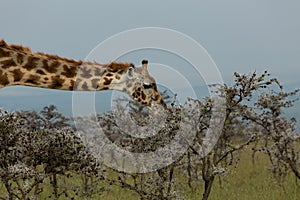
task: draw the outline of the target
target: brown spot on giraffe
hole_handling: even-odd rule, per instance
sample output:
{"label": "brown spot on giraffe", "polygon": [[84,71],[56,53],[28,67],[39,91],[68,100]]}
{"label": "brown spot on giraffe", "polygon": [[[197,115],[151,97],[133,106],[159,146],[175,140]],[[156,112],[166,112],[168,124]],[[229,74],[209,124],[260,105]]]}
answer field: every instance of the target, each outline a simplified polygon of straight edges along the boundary
{"label": "brown spot on giraffe", "polygon": [[134,92],[131,94],[133,96],[131,97],[138,98],[138,96],[136,92]]}
{"label": "brown spot on giraffe", "polygon": [[73,87],[75,87],[75,81],[74,80],[70,80],[70,83],[69,90],[75,90],[77,89]]}
{"label": "brown spot on giraffe", "polygon": [[22,67],[28,70],[31,70],[37,67],[36,66],[37,63],[40,59],[36,57],[32,56],[29,56],[27,59],[27,61],[25,65]]}
{"label": "brown spot on giraffe", "polygon": [[13,73],[14,81],[17,82],[21,80],[24,75],[24,73],[19,69],[13,69],[15,70],[11,71]]}
{"label": "brown spot on giraffe", "polygon": [[40,85],[39,80],[40,80],[40,76],[36,75],[30,75],[29,78],[24,82],[26,83],[32,85],[30,84],[35,85]]}
{"label": "brown spot on giraffe", "polygon": [[104,73],[103,70],[102,70],[98,68],[96,68],[94,74],[95,72],[95,76],[101,77]]}
{"label": "brown spot on giraffe", "polygon": [[47,72],[53,73],[57,72],[58,68],[60,64],[58,61],[53,61],[49,62],[49,61],[45,59],[44,58],[42,62],[43,64],[43,68],[47,70]]}
{"label": "brown spot on giraffe", "polygon": [[43,70],[39,69],[35,71],[37,72],[36,73],[43,75],[47,75],[46,74]]}
{"label": "brown spot on giraffe", "polygon": [[19,53],[17,55],[17,60],[18,64],[22,64],[24,59],[24,55],[23,55]]}
{"label": "brown spot on giraffe", "polygon": [[63,66],[64,72],[62,72],[62,75],[66,76],[68,78],[75,77],[77,72],[77,67],[73,66],[67,66],[65,63]]}
{"label": "brown spot on giraffe", "polygon": [[88,86],[86,82],[85,81],[82,85],[82,89],[85,91],[89,90],[88,89]]}
{"label": "brown spot on giraffe", "polygon": [[81,69],[80,67],[81,77],[86,78],[91,78],[92,77],[91,70],[92,69],[87,69],[86,67],[82,67]]}
{"label": "brown spot on giraffe", "polygon": [[0,49],[0,57],[8,57],[10,55],[8,51],[6,51],[1,48]]}
{"label": "brown spot on giraffe", "polygon": [[52,83],[49,87],[54,89],[58,89],[62,87],[64,82],[66,81],[63,79],[59,77],[61,76],[53,76],[51,77]]}
{"label": "brown spot on giraffe", "polygon": [[74,81],[71,81],[71,86],[69,88],[72,90],[80,90],[79,86],[82,81],[82,79],[78,78],[77,77],[76,81],[72,80]]}
{"label": "brown spot on giraffe", "polygon": [[4,60],[0,62],[0,64],[1,68],[6,69],[12,66],[16,66],[17,65],[13,59],[7,59],[9,60]]}
{"label": "brown spot on giraffe", "polygon": [[146,96],[144,92],[141,92],[141,94],[142,100],[146,100]]}
{"label": "brown spot on giraffe", "polygon": [[154,95],[156,96],[152,99],[155,101],[157,101],[159,99],[159,95]]}
{"label": "brown spot on giraffe", "polygon": [[0,69],[0,85],[5,85],[9,84],[9,81],[6,73],[3,73]]}
{"label": "brown spot on giraffe", "polygon": [[120,75],[117,74],[115,77],[117,80],[120,80],[121,76],[120,78]]}
{"label": "brown spot on giraffe", "polygon": [[110,84],[112,80],[112,79],[105,77],[104,78],[104,83],[102,84],[106,85],[110,85]]}
{"label": "brown spot on giraffe", "polygon": [[100,82],[100,79],[96,78],[91,80],[92,84],[92,88],[95,89],[99,88],[98,87],[98,83]]}

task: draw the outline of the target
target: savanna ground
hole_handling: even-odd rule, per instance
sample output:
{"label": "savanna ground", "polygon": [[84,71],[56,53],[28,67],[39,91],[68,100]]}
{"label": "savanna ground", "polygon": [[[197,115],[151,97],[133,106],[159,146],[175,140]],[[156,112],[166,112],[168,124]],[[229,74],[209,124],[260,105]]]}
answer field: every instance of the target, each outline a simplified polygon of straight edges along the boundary
{"label": "savanna ground", "polygon": [[[232,166],[227,175],[217,178],[216,182],[213,186],[210,197],[210,199],[223,200],[249,200],[255,199],[258,200],[263,200],[268,199],[277,200],[285,199],[296,200],[300,198],[300,184],[293,174],[289,174],[284,183],[284,185],[280,186],[268,170],[270,164],[268,159],[264,154],[258,153],[256,154],[254,159],[252,159],[252,151],[246,149],[241,152],[240,159],[241,159],[237,166]],[[139,199],[139,196],[132,192],[126,189],[106,184],[107,185],[98,185],[99,188],[106,186],[108,190],[103,192],[101,196],[97,197],[93,197],[93,199],[109,200],[130,200]],[[201,199],[203,191],[203,184],[194,185],[192,189],[185,183],[186,179],[182,177],[178,180],[182,181],[182,187],[178,188],[180,192],[180,196],[185,197],[185,199],[196,200]],[[38,199],[48,199],[48,195],[52,192],[52,187],[47,185],[48,180],[43,186],[44,191],[49,191],[49,193],[45,192]],[[74,177],[66,180],[65,185],[69,182],[73,183],[81,181],[81,178],[76,178],[76,174]],[[0,194],[5,194],[6,192],[5,188],[1,184]],[[69,199],[63,196],[59,199]]]}
{"label": "savanna ground", "polygon": [[[228,174],[217,179],[213,187],[211,192],[210,199],[214,199],[218,200],[222,199],[231,200],[254,200],[252,199],[261,200],[270,199],[274,200],[289,199],[294,200],[299,199],[300,195],[300,184],[297,180],[294,175],[289,175],[284,184],[284,188],[280,187],[272,175],[268,170],[270,166],[268,158],[264,154],[256,153],[253,164],[252,153],[249,149],[244,149],[241,153],[240,161],[236,167],[230,167],[230,170]],[[201,184],[195,192],[189,191],[187,188],[185,195],[187,199],[191,199],[195,200],[202,196],[203,191],[202,190],[203,186]]]}
{"label": "savanna ground", "polygon": [[[300,197],[300,183],[291,173],[281,188],[278,184],[270,172],[268,172],[268,168],[270,165],[268,158],[262,154],[256,154],[253,164],[252,151],[246,149],[241,154],[241,160],[237,167],[232,167],[228,175],[223,177],[219,177],[213,187],[210,197],[211,200],[264,200],[268,199],[273,200],[298,200]],[[139,199],[139,197],[126,189],[115,188],[111,188],[111,190],[103,194],[99,199],[108,200],[124,200]],[[203,190],[203,184],[199,184],[193,188],[189,188],[184,182],[185,180],[184,176],[181,181],[183,182],[182,187],[180,189],[180,196],[184,197],[188,200],[198,200],[202,198]]]}

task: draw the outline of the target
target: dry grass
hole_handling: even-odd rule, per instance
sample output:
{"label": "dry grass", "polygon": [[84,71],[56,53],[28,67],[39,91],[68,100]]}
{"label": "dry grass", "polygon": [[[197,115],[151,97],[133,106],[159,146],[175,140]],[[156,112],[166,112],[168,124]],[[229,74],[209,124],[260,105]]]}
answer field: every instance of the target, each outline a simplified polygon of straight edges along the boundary
{"label": "dry grass", "polygon": [[[275,200],[280,200],[285,199],[296,200],[300,198],[300,183],[292,174],[288,176],[284,184],[284,189],[277,183],[272,174],[268,169],[269,165],[269,160],[265,155],[261,154],[257,154],[255,158],[255,164],[253,164],[250,150],[245,149],[241,155],[241,160],[237,166],[230,169],[230,173],[223,177],[215,180],[210,197],[210,199],[223,200],[254,200],[252,199],[260,200],[264,200],[268,199]],[[187,199],[195,200],[202,196],[202,185],[198,185],[199,190],[195,191],[195,193],[190,192],[189,193],[187,189],[184,193]]]}
{"label": "dry grass", "polygon": [[[242,200],[253,200],[251,199],[264,200],[268,199],[275,200],[287,199],[296,200],[300,198],[300,182],[291,174],[285,179],[284,188],[280,187],[272,175],[268,170],[269,164],[268,158],[262,154],[257,154],[255,158],[255,166],[253,164],[250,150],[245,149],[241,155],[241,160],[237,166],[230,169],[230,173],[221,178],[217,178],[214,183],[210,197],[211,200]],[[130,200],[139,199],[137,195],[130,191],[116,186],[104,185],[102,184],[98,187],[105,187],[109,190],[102,193],[102,195],[98,197],[94,197],[91,199],[114,200]],[[200,182],[192,191],[184,182],[185,181],[183,177],[176,179],[183,183],[179,193],[186,199],[195,200],[201,199],[203,190],[203,186]],[[44,190],[43,195],[40,196],[40,199],[49,199],[48,196],[51,192],[50,184],[46,181],[44,184]],[[72,184],[80,184],[80,178],[75,175],[71,178],[63,181],[65,185]],[[5,194],[5,190],[2,184],[0,187],[0,194]],[[69,199],[63,196],[59,199]]]}

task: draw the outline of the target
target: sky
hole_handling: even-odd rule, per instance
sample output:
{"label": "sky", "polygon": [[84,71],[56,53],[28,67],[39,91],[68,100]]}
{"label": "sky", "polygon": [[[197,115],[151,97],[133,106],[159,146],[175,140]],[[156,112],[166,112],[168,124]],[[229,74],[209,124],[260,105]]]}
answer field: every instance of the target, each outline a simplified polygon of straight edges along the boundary
{"label": "sky", "polygon": [[[0,16],[0,38],[5,39],[8,43],[21,44],[29,47],[34,51],[40,51],[75,59],[85,59],[90,52],[100,43],[112,36],[121,32],[137,28],[150,27],[159,27],[174,30],[186,35],[204,47],[218,68],[222,77],[225,82],[231,82],[233,72],[249,73],[254,71],[261,72],[268,70],[273,76],[278,78],[288,90],[300,87],[299,75],[300,75],[299,61],[300,45],[300,2],[296,0],[281,1],[277,0],[254,0],[248,1],[234,0],[218,1],[214,0],[208,1],[172,1],[168,0],[162,1],[140,1],[136,0],[118,1],[113,0],[107,1],[92,0],[88,1],[70,0],[61,1],[57,0],[47,1],[32,0],[22,1],[13,0],[7,1],[2,0]],[[9,87],[0,90],[0,107],[10,110],[23,109],[39,109],[46,105],[56,104],[61,111],[69,115],[72,110],[72,94],[68,92],[56,91],[24,87]],[[193,79],[193,73],[180,66],[188,66],[185,62],[167,53],[153,52],[146,50],[123,56],[120,60],[128,58],[137,65],[142,59],[147,58],[150,62],[177,67],[180,73],[184,73],[187,80]],[[110,92],[102,92],[96,96],[97,109],[101,111],[108,106],[110,102],[102,102],[102,98],[109,96]],[[300,113],[298,108],[292,113]],[[101,54],[98,60],[101,61]]]}

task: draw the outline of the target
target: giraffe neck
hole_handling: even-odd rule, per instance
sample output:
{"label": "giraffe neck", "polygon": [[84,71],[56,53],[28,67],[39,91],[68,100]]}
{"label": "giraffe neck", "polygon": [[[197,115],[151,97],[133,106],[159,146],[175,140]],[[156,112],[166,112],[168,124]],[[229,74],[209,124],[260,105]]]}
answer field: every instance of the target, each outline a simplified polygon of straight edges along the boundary
{"label": "giraffe neck", "polygon": [[120,80],[122,75],[131,64],[129,63],[115,63],[105,64],[105,65],[96,63],[77,61],[43,53],[34,53],[29,49],[25,47],[12,45],[8,45],[2,40],[0,43],[0,88],[13,85],[21,85],[45,88],[64,90],[84,90],[82,91],[96,90],[123,89],[115,86]]}

